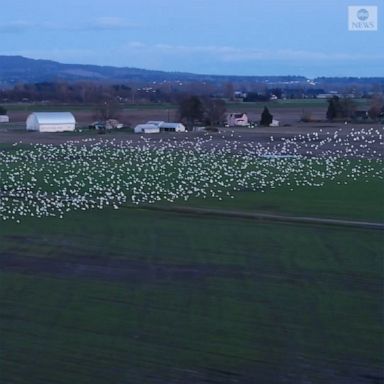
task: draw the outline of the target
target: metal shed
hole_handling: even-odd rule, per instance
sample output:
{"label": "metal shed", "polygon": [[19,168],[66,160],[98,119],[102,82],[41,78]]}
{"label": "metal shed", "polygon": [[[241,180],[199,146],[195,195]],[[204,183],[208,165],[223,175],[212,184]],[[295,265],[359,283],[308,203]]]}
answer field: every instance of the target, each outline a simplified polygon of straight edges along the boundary
{"label": "metal shed", "polygon": [[158,133],[160,132],[160,128],[154,124],[150,124],[146,123],[148,124],[139,124],[134,127],[134,132],[137,133]]}
{"label": "metal shed", "polygon": [[166,122],[162,122],[160,125],[160,129],[161,131],[180,132],[185,132],[186,130],[185,126],[181,123]]}
{"label": "metal shed", "polygon": [[174,122],[154,121],[149,121],[145,124],[152,124],[160,128],[160,131],[179,132],[184,132],[186,131],[186,127],[181,123]]}

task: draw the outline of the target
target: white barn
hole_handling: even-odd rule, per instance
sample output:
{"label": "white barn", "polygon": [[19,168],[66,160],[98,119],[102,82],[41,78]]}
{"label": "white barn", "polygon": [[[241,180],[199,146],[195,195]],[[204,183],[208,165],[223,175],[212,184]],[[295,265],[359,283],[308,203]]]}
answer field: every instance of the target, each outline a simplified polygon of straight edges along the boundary
{"label": "white barn", "polygon": [[27,118],[26,123],[26,128],[28,131],[49,132],[75,131],[76,122],[75,118],[72,113],[68,112],[35,112],[30,114]]}
{"label": "white barn", "polygon": [[158,126],[159,126],[164,122],[162,121],[147,121],[146,125],[147,124],[152,124]]}
{"label": "white barn", "polygon": [[156,121],[148,121],[147,124],[152,124],[159,127],[160,129],[160,131],[177,132],[184,132],[186,131],[186,127],[181,123],[172,122]]}
{"label": "white barn", "polygon": [[159,133],[160,131],[160,127],[154,124],[150,124],[146,123],[147,124],[139,124],[134,127],[134,132],[137,133]]}
{"label": "white barn", "polygon": [[186,131],[186,127],[181,123],[162,122],[160,125],[160,129],[161,131],[180,132],[184,132]]}

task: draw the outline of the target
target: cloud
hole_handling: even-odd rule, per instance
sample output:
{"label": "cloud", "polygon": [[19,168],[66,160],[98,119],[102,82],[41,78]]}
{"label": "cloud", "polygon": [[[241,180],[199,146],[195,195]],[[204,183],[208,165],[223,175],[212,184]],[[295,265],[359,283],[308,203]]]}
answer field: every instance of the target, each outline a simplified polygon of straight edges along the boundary
{"label": "cloud", "polygon": [[16,20],[14,21],[7,22],[3,23],[0,23],[0,33],[21,33],[32,28],[36,27],[36,23],[34,23],[22,20]]}
{"label": "cloud", "polygon": [[89,28],[99,30],[114,30],[129,29],[133,27],[136,27],[137,25],[119,17],[102,17],[97,19],[93,22],[89,24]]}
{"label": "cloud", "polygon": [[41,30],[39,31],[54,30],[70,30],[77,29],[80,27],[75,27],[70,25],[50,22],[44,21],[38,22],[34,22],[23,20],[15,20],[17,21],[12,21],[4,23],[0,23],[0,33],[21,33],[28,32],[32,30],[36,31]]}
{"label": "cloud", "polygon": [[102,17],[91,21],[85,22],[83,24],[63,23],[57,22],[53,23],[48,21],[34,22],[23,20],[18,20],[0,23],[0,33],[21,33],[31,31],[29,30],[42,31],[46,30],[53,31],[55,30],[60,31],[97,31],[120,30],[129,29],[137,27],[138,25],[118,17]]}
{"label": "cloud", "polygon": [[90,49],[22,49],[20,50],[5,51],[1,54],[8,55],[15,55],[22,56],[35,59],[43,59],[56,61],[64,63],[89,64],[94,63],[97,57],[95,51]]}
{"label": "cloud", "polygon": [[336,61],[346,61],[375,60],[384,59],[384,54],[363,54],[339,52],[331,52],[313,51],[286,49],[268,50],[262,50],[251,48],[239,48],[228,46],[201,46],[173,45],[160,43],[151,45],[140,42],[130,42],[125,47],[126,50],[135,50],[146,51],[152,54],[165,54],[175,56],[189,56],[204,55],[223,62],[243,62],[279,60],[290,61],[308,61],[306,62],[317,61],[329,62]]}
{"label": "cloud", "polygon": [[265,60],[308,61],[320,61],[324,62],[341,61],[351,61],[373,59],[384,59],[384,54],[362,54],[339,52],[306,51],[306,50],[279,49],[271,51],[265,50],[243,49],[233,49],[224,54],[223,52],[222,59],[226,61],[242,61]]}

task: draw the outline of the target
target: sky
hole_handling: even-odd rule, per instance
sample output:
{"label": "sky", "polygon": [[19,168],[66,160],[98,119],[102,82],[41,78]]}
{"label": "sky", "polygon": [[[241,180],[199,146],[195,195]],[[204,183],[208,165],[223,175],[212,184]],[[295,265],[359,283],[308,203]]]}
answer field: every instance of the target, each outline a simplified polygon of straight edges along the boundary
{"label": "sky", "polygon": [[[38,59],[47,59],[69,63],[105,65],[210,74],[237,75],[302,75],[311,78],[322,76],[384,76],[384,0],[143,0],[1,0],[0,25],[1,55],[18,55]],[[378,11],[378,31],[349,31],[348,26],[348,6],[376,6]]]}

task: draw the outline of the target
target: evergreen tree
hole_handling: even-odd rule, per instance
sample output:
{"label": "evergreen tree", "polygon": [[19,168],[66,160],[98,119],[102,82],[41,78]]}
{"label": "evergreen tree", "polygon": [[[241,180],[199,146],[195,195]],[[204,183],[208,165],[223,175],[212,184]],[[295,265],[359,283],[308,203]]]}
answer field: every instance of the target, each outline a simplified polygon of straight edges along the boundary
{"label": "evergreen tree", "polygon": [[217,99],[213,100],[209,99],[204,102],[204,104],[206,115],[206,124],[209,125],[220,125],[224,122],[225,118],[226,108],[226,104],[224,100]]}
{"label": "evergreen tree", "polygon": [[260,124],[262,126],[268,126],[272,123],[273,119],[273,115],[269,112],[268,108],[265,106],[263,111],[261,115],[261,119]]}
{"label": "evergreen tree", "polygon": [[326,114],[326,116],[328,120],[332,120],[336,118],[340,112],[341,109],[339,99],[337,96],[335,96],[330,99],[328,99],[328,108]]}

